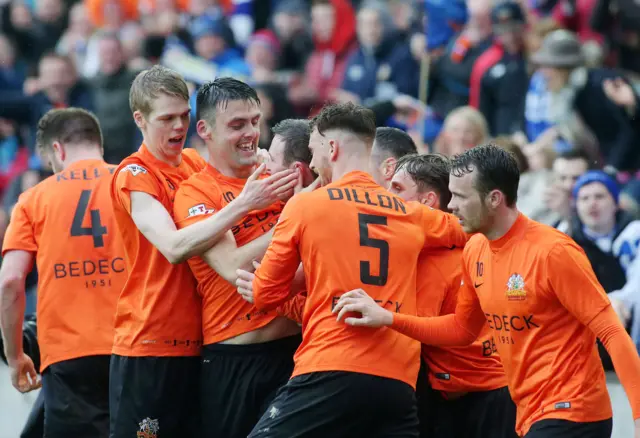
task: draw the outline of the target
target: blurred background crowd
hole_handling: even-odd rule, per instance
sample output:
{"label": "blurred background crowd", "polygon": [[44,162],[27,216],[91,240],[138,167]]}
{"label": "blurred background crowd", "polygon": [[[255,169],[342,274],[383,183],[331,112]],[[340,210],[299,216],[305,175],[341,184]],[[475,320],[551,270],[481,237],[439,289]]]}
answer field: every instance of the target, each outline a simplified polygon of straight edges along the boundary
{"label": "blurred background crowd", "polygon": [[[452,155],[490,139],[517,155],[522,174],[518,205],[527,216],[567,232],[585,249],[599,278],[640,348],[640,333],[640,195],[640,3],[636,0],[8,0],[0,0],[0,236],[4,233],[12,207],[20,193],[48,175],[35,151],[34,134],[38,119],[51,108],[75,106],[92,110],[102,123],[106,161],[116,163],[137,149],[141,141],[128,108],[129,86],[138,71],[158,62],[179,71],[188,81],[194,96],[192,104],[195,125],[195,92],[201,84],[217,76],[234,76],[258,88],[263,110],[261,147],[269,148],[272,126],[286,118],[308,118],[327,102],[355,101],[374,109],[379,126],[395,126],[409,132],[421,151]],[[187,144],[206,153],[193,129]],[[31,298],[37,279],[35,271],[29,281]],[[32,298],[27,311],[36,309]]]}

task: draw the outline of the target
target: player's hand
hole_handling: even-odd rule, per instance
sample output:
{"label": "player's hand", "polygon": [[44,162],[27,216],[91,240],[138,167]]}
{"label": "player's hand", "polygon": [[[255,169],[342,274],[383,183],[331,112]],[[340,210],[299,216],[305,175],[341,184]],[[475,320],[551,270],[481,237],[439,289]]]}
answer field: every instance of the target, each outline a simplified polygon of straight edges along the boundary
{"label": "player's hand", "polygon": [[26,393],[39,388],[42,386],[41,380],[36,371],[32,359],[23,353],[15,362],[10,360],[9,364],[12,384],[20,393]]}
{"label": "player's hand", "polygon": [[266,164],[270,162],[271,161],[271,157],[268,151],[264,149],[258,147],[257,151],[257,155],[258,163],[261,164]]}
{"label": "player's hand", "polygon": [[259,179],[260,175],[265,172],[266,166],[263,162],[247,180],[243,189],[238,198],[245,203],[249,211],[263,209],[280,200],[284,200],[289,199],[292,195],[299,178],[298,171],[287,169],[276,173],[264,179]]}
{"label": "player's hand", "polygon": [[303,178],[301,173],[300,176],[298,180],[298,182],[294,190],[295,194],[311,192],[321,186],[321,181],[320,177],[317,177],[309,186],[305,187],[303,185]]}
{"label": "player's hand", "polygon": [[640,419],[636,419],[635,422],[635,431],[634,438],[640,438]]}
{"label": "player's hand", "polygon": [[[250,303],[254,303],[253,296],[253,281],[255,274],[239,268],[236,272],[237,277],[236,284],[238,292],[244,300]],[[255,270],[261,265],[257,261],[253,261],[253,266]]]}
{"label": "player's hand", "polygon": [[[337,320],[340,321],[344,320],[346,324],[354,326],[379,327],[391,325],[393,321],[393,314],[379,305],[361,289],[357,289],[346,293],[341,296],[332,313],[338,313]],[[353,312],[360,313],[360,317],[344,317],[348,314]]]}

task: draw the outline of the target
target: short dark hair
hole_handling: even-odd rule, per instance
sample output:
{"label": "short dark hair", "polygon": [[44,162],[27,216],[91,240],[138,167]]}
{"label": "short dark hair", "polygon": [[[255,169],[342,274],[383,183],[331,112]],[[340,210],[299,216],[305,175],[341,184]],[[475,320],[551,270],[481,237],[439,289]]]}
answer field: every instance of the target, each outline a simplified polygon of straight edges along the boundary
{"label": "short dark hair", "polygon": [[348,131],[358,136],[371,146],[375,137],[376,133],[375,115],[371,110],[365,107],[350,102],[327,105],[321,111],[312,121],[312,126],[322,135],[328,130],[335,129]]}
{"label": "short dark hair", "polygon": [[518,164],[518,167],[521,174],[529,171],[530,168],[528,160],[526,156],[519,145],[512,139],[508,136],[499,136],[494,139],[493,143],[511,153],[512,153]]}
{"label": "short dark hair", "polygon": [[555,159],[576,160],[584,160],[587,164],[589,170],[592,170],[595,166],[588,154],[583,149],[579,148],[572,148],[561,152],[557,155]]}
{"label": "short dark hair", "polygon": [[475,170],[475,187],[483,198],[493,190],[499,190],[505,195],[507,206],[513,207],[517,200],[517,194],[520,174],[517,161],[512,154],[504,149],[492,144],[485,144],[470,149],[461,154],[454,156],[451,162],[451,175],[460,177]]}
{"label": "short dark hair", "polygon": [[201,86],[197,93],[196,106],[196,116],[197,120],[208,119],[210,122],[214,120],[215,113],[218,108],[225,108],[229,101],[247,101],[260,105],[260,100],[255,89],[244,82],[230,77],[220,77]]}
{"label": "short dark hair", "polygon": [[50,148],[55,141],[68,145],[86,143],[94,144],[102,148],[103,142],[103,138],[100,126],[98,120],[94,114],[86,110],[79,108],[72,107],[63,109],[53,109],[49,111],[39,120],[36,135],[36,143],[38,148],[43,149]]}
{"label": "short dark hair", "polygon": [[376,129],[375,143],[377,149],[397,159],[410,154],[417,154],[417,148],[412,138],[404,131],[397,128],[387,127],[381,127]]}
{"label": "short dark hair", "polygon": [[440,210],[446,210],[451,198],[451,194],[448,188],[451,168],[449,159],[443,155],[439,154],[411,154],[399,158],[396,166],[395,173],[404,170],[416,184],[419,192],[423,193],[429,190],[433,190],[438,194],[440,201]]}
{"label": "short dark hair", "polygon": [[311,129],[309,120],[301,119],[285,119],[275,125],[272,129],[273,134],[281,136],[285,144],[284,155],[284,164],[288,166],[297,161],[310,164],[312,156],[309,146],[309,142]]}

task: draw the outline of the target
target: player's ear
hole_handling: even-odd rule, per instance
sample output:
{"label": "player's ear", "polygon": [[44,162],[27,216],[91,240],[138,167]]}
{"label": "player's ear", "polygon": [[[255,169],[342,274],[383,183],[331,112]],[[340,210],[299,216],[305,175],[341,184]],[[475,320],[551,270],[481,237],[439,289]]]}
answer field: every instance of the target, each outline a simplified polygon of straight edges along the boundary
{"label": "player's ear", "polygon": [[339,154],[339,150],[340,148],[339,143],[335,140],[330,140],[329,143],[329,161],[334,162],[337,160]]}
{"label": "player's ear", "polygon": [[432,208],[437,208],[438,198],[436,194],[432,191],[427,191],[427,192],[420,195],[420,202],[425,205]]}
{"label": "player's ear", "polygon": [[211,140],[212,134],[209,124],[208,124],[205,120],[201,119],[197,121],[196,126],[196,130],[199,136],[204,140]]}
{"label": "player's ear", "polygon": [[397,160],[393,157],[389,157],[383,161],[381,171],[384,177],[389,180],[393,177],[397,163]]}
{"label": "player's ear", "polygon": [[66,157],[66,151],[64,147],[60,142],[56,141],[55,140],[52,144],[52,148],[55,155],[57,155],[60,159],[60,161],[64,161]]}
{"label": "player's ear", "polygon": [[504,195],[501,191],[497,190],[493,190],[487,195],[487,200],[491,208],[496,208],[505,200]]}
{"label": "player's ear", "polygon": [[133,114],[133,117],[136,124],[139,129],[144,129],[145,127],[145,121],[144,117],[140,111],[136,110]]}

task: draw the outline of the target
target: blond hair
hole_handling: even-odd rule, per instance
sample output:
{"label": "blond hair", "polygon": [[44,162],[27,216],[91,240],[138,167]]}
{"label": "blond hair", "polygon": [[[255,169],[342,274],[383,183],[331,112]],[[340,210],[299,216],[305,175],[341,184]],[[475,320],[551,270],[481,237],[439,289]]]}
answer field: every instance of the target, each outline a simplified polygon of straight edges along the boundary
{"label": "blond hair", "polygon": [[435,151],[449,156],[448,146],[442,134],[446,132],[454,119],[461,118],[471,123],[478,135],[478,139],[477,144],[481,144],[487,140],[489,136],[489,131],[487,121],[481,112],[470,106],[463,106],[452,110],[445,119],[442,130],[436,141],[435,147]]}
{"label": "blond hair", "polygon": [[175,71],[159,65],[154,66],[139,73],[134,80],[130,89],[129,100],[130,108],[132,112],[140,111],[145,116],[149,115],[152,110],[152,102],[162,94],[182,98],[187,102],[189,99],[189,93],[187,85],[182,76]]}

